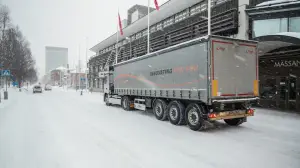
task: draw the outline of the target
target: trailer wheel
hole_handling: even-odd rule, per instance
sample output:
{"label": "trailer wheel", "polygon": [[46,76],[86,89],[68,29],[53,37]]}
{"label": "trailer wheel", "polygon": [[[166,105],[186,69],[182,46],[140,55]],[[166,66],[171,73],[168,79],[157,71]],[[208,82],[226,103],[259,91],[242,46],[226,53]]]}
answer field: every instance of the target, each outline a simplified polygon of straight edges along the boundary
{"label": "trailer wheel", "polygon": [[133,110],[132,109],[130,106],[130,100],[128,96],[123,96],[122,99],[121,104],[123,109],[127,111]]}
{"label": "trailer wheel", "polygon": [[107,106],[111,106],[111,103],[109,103],[108,94],[104,94],[104,101],[106,105]]}
{"label": "trailer wheel", "polygon": [[191,130],[197,131],[203,128],[204,127],[204,123],[203,114],[204,113],[203,108],[199,105],[195,103],[189,104],[185,111],[185,116],[187,124]]}
{"label": "trailer wheel", "polygon": [[165,101],[161,99],[157,99],[154,104],[153,108],[153,112],[155,116],[157,119],[162,121],[166,120],[167,116],[167,105]]}
{"label": "trailer wheel", "polygon": [[168,106],[167,111],[168,117],[171,124],[176,125],[181,125],[185,124],[185,119],[184,121],[185,115],[185,108],[183,104],[179,101],[172,101]]}
{"label": "trailer wheel", "polygon": [[231,126],[237,126],[243,123],[244,122],[244,118],[235,118],[233,119],[224,119],[225,123],[226,123]]}

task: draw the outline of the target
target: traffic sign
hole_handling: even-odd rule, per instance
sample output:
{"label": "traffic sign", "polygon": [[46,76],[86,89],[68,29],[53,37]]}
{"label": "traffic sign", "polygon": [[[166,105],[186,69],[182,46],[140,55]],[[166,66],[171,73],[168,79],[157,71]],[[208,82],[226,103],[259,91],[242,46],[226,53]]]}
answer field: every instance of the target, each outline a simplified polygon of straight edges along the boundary
{"label": "traffic sign", "polygon": [[10,76],[10,70],[2,70],[1,76]]}
{"label": "traffic sign", "polygon": [[18,86],[18,82],[15,81],[11,84],[14,86]]}

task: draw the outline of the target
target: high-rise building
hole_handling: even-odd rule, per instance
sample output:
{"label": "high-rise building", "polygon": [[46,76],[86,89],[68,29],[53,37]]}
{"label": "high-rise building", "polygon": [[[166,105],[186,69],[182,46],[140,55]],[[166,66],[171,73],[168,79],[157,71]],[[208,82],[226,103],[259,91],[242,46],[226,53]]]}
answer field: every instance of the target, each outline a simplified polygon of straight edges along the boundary
{"label": "high-rise building", "polygon": [[46,74],[50,72],[52,70],[58,67],[66,67],[67,69],[68,63],[68,48],[57,47],[53,47],[47,46],[45,48],[45,57],[46,55],[45,64],[46,64],[45,68],[45,72]]}

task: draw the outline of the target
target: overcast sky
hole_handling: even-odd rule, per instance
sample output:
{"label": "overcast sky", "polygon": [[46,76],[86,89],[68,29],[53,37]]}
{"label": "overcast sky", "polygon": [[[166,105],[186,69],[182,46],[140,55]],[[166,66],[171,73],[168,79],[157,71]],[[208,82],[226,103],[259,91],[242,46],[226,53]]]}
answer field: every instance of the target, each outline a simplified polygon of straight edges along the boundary
{"label": "overcast sky", "polygon": [[[30,42],[33,55],[36,59],[40,76],[44,74],[45,68],[45,46],[52,46],[65,47],[69,49],[69,63],[72,67],[79,57],[79,44],[81,59],[85,60],[86,37],[88,37],[88,48],[90,48],[99,42],[116,32],[117,18],[118,7],[122,19],[127,18],[127,10],[135,4],[147,5],[148,1],[146,0],[0,0],[1,3],[8,6],[10,10],[13,24],[18,25],[26,38]],[[160,5],[168,0],[157,0]],[[92,52],[88,52],[89,56],[95,54]],[[153,0],[151,0],[151,6],[154,7]]]}

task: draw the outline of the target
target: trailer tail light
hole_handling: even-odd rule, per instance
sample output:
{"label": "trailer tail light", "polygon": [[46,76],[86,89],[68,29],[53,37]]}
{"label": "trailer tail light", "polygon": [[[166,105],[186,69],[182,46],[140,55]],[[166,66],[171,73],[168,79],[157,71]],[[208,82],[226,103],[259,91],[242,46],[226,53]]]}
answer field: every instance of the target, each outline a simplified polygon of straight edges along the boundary
{"label": "trailer tail light", "polygon": [[248,109],[247,112],[248,114],[253,115],[254,115],[254,111],[256,110],[252,109]]}
{"label": "trailer tail light", "polygon": [[209,114],[209,118],[216,118],[218,116],[214,113],[210,113],[212,114]]}

